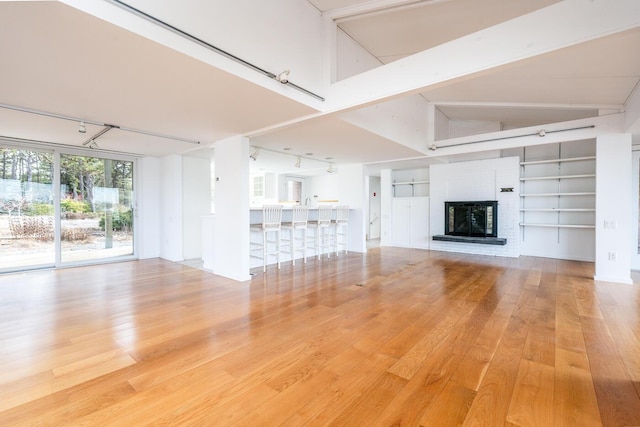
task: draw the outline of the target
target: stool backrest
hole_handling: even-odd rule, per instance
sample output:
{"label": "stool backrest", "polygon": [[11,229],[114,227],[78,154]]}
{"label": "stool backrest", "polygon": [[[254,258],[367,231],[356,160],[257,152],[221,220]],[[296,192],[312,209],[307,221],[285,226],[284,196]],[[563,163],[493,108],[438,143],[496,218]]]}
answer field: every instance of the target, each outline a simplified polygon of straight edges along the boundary
{"label": "stool backrest", "polygon": [[292,207],[292,224],[295,228],[295,226],[305,226],[308,221],[308,216],[309,210],[308,206],[303,206],[297,205]]}
{"label": "stool backrest", "polygon": [[336,207],[336,223],[346,223],[348,222],[349,212],[349,206],[347,205],[341,205]]}
{"label": "stool backrest", "polygon": [[281,228],[282,212],[282,205],[263,205],[263,229],[277,229]]}
{"label": "stool backrest", "polygon": [[318,224],[320,225],[324,224],[327,225],[331,223],[332,215],[332,207],[328,205],[320,205],[318,208]]}

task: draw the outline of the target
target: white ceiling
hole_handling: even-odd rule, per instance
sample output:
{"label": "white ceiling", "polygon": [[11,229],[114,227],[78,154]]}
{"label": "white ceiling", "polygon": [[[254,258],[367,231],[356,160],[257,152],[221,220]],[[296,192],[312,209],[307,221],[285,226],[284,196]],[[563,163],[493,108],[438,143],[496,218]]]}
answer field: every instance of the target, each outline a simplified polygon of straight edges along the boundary
{"label": "white ceiling", "polygon": [[[341,163],[374,162],[424,156],[420,152],[343,121],[335,115],[280,128],[276,126],[314,113],[313,109],[260,86],[206,64],[58,2],[0,2],[0,54],[4,61],[0,71],[0,103],[89,121],[87,135],[76,132],[79,123],[0,107],[0,136],[79,146],[106,124],[175,138],[158,137],[114,128],[98,139],[98,146],[111,150],[154,156],[191,152],[199,146],[181,139],[200,141],[203,148],[227,136],[248,133],[273,126],[276,130],[252,138],[252,144],[276,151],[288,147],[294,155],[312,153],[309,157]],[[514,63],[427,90],[420,94],[452,120],[483,120],[500,122],[505,129],[563,121],[597,115],[600,107],[622,107],[640,80],[640,29],[636,28]],[[446,0],[410,1],[308,0],[326,16],[336,16],[339,28],[384,64],[557,2],[557,0]],[[373,10],[376,4],[387,5],[382,10]],[[370,13],[358,13],[366,6]]]}

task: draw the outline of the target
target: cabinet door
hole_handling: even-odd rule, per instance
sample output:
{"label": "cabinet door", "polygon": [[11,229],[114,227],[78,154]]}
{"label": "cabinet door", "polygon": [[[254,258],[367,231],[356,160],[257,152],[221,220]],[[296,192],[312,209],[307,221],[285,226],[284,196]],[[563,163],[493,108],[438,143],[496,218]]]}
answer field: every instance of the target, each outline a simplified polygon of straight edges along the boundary
{"label": "cabinet door", "polygon": [[392,204],[392,239],[393,245],[402,246],[410,246],[411,241],[410,218],[410,198],[394,198]]}
{"label": "cabinet door", "polygon": [[411,203],[409,211],[410,215],[410,229],[411,247],[429,249],[429,197],[415,197],[411,199]]}

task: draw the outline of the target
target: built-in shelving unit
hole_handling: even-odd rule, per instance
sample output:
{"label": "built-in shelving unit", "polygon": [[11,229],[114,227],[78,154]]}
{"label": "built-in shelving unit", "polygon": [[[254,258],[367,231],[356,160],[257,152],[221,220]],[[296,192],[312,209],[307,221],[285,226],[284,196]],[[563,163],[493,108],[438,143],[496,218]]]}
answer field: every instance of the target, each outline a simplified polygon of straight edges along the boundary
{"label": "built-in shelving unit", "polygon": [[526,160],[526,150],[521,163],[521,227],[584,228],[594,228],[595,196],[595,156],[561,157],[562,146],[558,143],[558,157],[545,159]]}
{"label": "built-in shelving unit", "polygon": [[396,195],[396,189],[400,186],[409,186],[411,192],[410,196],[407,195],[406,197],[415,197],[416,195],[416,186],[425,186],[429,184],[429,180],[424,180],[420,181],[411,181],[393,182],[392,184],[394,197],[398,197]]}

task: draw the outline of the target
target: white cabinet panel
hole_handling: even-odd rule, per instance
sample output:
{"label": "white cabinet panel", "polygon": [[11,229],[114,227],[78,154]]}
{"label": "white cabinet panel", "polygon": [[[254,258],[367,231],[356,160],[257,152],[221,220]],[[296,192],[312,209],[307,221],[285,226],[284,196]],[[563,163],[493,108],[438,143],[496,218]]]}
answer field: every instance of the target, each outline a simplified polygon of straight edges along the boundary
{"label": "white cabinet panel", "polygon": [[397,246],[429,249],[429,197],[397,197],[393,199],[392,212],[392,239],[393,245]]}

